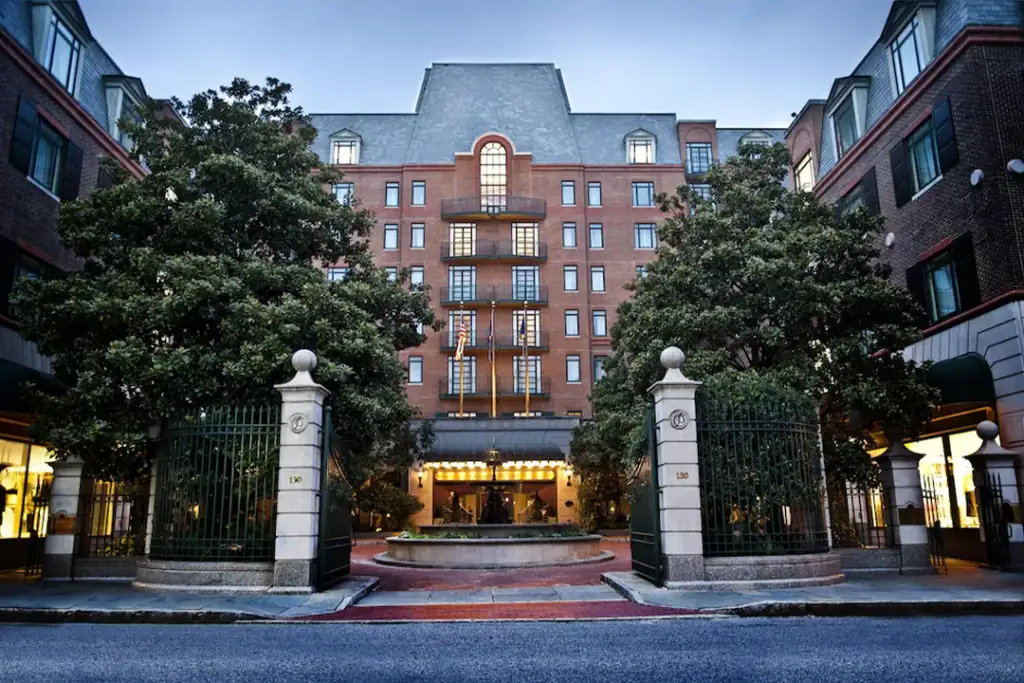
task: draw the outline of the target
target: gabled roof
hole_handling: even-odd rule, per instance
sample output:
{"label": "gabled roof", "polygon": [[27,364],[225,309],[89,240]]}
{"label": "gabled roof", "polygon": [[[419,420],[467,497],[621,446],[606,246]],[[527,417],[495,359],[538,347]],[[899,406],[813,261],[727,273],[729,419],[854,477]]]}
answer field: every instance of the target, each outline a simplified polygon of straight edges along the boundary
{"label": "gabled roof", "polygon": [[889,43],[895,36],[896,32],[902,29],[911,18],[918,8],[922,6],[933,7],[937,4],[935,0],[895,0],[891,7],[879,39],[879,43]]}
{"label": "gabled roof", "polygon": [[81,9],[77,0],[33,0],[33,4],[51,4],[71,26],[72,30],[76,32],[81,39],[92,42],[94,38],[89,28],[84,14]]}
{"label": "gabled roof", "polygon": [[631,138],[642,137],[646,137],[657,138],[657,136],[649,131],[643,128],[638,128],[626,134],[623,139],[626,140]]}
{"label": "gabled roof", "polygon": [[853,87],[868,87],[871,80],[869,76],[850,76],[835,79],[825,104],[826,108],[829,108],[838,102],[839,98],[844,95],[847,91]]}
{"label": "gabled roof", "polygon": [[361,142],[362,138],[360,134],[347,128],[343,128],[329,135],[330,138],[358,138]]}
{"label": "gabled roof", "polygon": [[115,85],[121,87],[136,103],[141,105],[146,103],[149,99],[147,92],[141,79],[121,74],[110,74],[102,76],[103,82],[105,86]]}

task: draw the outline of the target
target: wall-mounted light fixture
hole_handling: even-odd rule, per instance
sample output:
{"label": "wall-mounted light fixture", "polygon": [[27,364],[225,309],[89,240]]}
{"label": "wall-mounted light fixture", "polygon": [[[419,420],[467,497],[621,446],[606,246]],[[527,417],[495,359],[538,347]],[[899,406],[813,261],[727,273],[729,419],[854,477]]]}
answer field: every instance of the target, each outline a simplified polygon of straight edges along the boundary
{"label": "wall-mounted light fixture", "polygon": [[572,480],[573,472],[571,467],[565,467],[566,479],[566,487],[572,487]]}

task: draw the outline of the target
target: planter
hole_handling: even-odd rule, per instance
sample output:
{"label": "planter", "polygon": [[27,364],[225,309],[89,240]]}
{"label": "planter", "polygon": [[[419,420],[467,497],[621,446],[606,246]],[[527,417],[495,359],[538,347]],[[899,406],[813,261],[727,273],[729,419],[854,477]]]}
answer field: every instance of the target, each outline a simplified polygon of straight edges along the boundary
{"label": "planter", "polygon": [[374,558],[379,564],[426,568],[471,569],[503,569],[568,565],[605,561],[612,558],[613,554],[600,549],[601,535],[587,535],[585,536],[518,538],[503,537],[462,539],[430,538],[423,539],[387,538],[388,550]]}

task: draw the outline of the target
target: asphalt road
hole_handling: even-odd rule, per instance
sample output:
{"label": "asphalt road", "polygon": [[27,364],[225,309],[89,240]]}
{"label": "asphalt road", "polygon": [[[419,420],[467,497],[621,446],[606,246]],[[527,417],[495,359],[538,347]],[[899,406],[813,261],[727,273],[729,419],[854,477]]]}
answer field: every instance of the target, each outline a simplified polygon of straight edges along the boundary
{"label": "asphalt road", "polygon": [[352,624],[185,626],[116,625],[0,626],[0,680],[24,683],[39,681],[113,682],[164,681],[232,683],[236,681],[453,681],[534,683],[538,681],[733,681],[899,682],[972,681],[1020,683],[1024,680],[1024,617],[987,618],[823,619],[750,619],[549,623]]}

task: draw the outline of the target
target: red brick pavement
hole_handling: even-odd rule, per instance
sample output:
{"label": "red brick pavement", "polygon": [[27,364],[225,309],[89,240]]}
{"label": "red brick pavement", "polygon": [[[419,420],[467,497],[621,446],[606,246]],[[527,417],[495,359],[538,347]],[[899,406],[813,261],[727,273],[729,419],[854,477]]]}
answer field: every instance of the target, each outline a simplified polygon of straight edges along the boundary
{"label": "red brick pavement", "polygon": [[523,620],[643,618],[696,614],[696,610],[687,610],[641,605],[626,601],[607,602],[551,602],[472,604],[452,604],[354,607],[335,613],[308,617],[300,620],[327,621],[440,621],[463,620]]}
{"label": "red brick pavement", "polygon": [[420,569],[388,566],[374,563],[372,557],[386,551],[386,543],[382,540],[358,539],[352,554],[352,571],[354,575],[375,576],[380,579],[379,591],[471,589],[493,587],[547,587],[557,585],[597,585],[601,583],[601,573],[630,570],[630,545],[624,542],[607,541],[601,542],[601,549],[614,553],[615,557],[605,562],[570,566],[509,570],[466,570]]}

